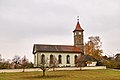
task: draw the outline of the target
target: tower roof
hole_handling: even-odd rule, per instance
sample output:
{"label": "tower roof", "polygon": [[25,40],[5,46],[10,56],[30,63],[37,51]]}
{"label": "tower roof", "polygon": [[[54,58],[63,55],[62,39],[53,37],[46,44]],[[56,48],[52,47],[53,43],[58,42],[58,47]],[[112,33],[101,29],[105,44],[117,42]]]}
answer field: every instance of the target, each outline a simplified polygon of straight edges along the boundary
{"label": "tower roof", "polygon": [[84,31],[81,27],[79,22],[79,18],[78,16],[77,23],[75,30],[72,32],[79,31]]}

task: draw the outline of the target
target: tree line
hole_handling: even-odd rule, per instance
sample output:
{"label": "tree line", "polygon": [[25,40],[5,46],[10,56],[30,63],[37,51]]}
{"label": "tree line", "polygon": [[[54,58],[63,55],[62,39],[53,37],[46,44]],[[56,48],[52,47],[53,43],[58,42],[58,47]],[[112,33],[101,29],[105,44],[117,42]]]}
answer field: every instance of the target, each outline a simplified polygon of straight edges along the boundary
{"label": "tree line", "polygon": [[89,41],[86,43],[85,44],[84,49],[85,47],[84,51],[85,49],[85,54],[87,54],[91,56],[96,59],[98,67],[99,66],[106,66],[108,68],[115,68],[120,69],[120,54],[115,54],[117,55],[110,57],[112,56],[105,56],[107,55],[104,56],[102,55],[103,51],[101,48],[102,47],[102,43],[100,37],[98,36],[91,36],[90,38],[89,36]]}
{"label": "tree line", "polygon": [[23,69],[23,72],[25,68],[33,68],[33,63],[32,62],[28,62],[30,61],[25,57],[27,56],[23,56],[21,59],[20,56],[15,55],[11,61],[10,60],[4,61],[0,61],[0,69]]}

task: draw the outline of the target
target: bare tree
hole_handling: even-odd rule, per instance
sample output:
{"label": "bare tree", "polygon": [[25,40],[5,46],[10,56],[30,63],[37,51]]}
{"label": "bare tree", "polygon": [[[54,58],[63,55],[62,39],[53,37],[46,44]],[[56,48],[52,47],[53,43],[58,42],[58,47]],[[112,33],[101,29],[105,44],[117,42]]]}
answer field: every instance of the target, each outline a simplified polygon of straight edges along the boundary
{"label": "bare tree", "polygon": [[23,72],[24,72],[26,67],[27,67],[27,65],[29,62],[27,58],[26,57],[25,55],[21,60],[21,67],[23,68]]}
{"label": "bare tree", "polygon": [[82,70],[82,67],[86,66],[85,65],[84,55],[82,54],[78,56],[77,59],[77,66],[81,68],[79,69]]}
{"label": "bare tree", "polygon": [[56,57],[54,55],[53,58],[53,64],[49,66],[53,68],[53,71],[55,71],[55,68],[58,67],[58,61]]}
{"label": "bare tree", "polygon": [[49,70],[49,59],[47,58],[46,60],[45,58],[41,64],[39,64],[39,68],[43,71],[43,78],[45,75],[45,71],[48,70]]}
{"label": "bare tree", "polygon": [[12,60],[15,65],[14,66],[15,69],[19,67],[20,63],[20,57],[17,55],[15,55]]}
{"label": "bare tree", "polygon": [[49,58],[46,58],[45,60],[45,57],[41,64],[39,64],[39,68],[43,71],[43,78],[45,76],[45,72],[49,70],[51,68],[53,68],[54,71],[55,67],[57,67],[57,62],[58,62],[55,56],[53,56],[53,60],[51,65],[50,62]]}
{"label": "bare tree", "polygon": [[99,36],[93,36],[89,37],[89,40],[94,44],[94,48],[97,49],[101,49],[99,48],[103,45],[102,44],[101,40]]}

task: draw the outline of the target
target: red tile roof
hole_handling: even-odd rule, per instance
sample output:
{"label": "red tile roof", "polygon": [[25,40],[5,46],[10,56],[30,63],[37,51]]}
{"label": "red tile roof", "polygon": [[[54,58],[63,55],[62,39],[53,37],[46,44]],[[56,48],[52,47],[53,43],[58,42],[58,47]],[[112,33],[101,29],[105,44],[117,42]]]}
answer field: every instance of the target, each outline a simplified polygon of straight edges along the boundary
{"label": "red tile roof", "polygon": [[63,52],[76,53],[80,53],[81,52],[79,48],[75,46],[67,45],[52,45],[38,44],[34,44],[33,53],[34,55],[36,51],[37,52]]}
{"label": "red tile roof", "polygon": [[81,27],[79,22],[78,20],[75,30],[72,32],[79,31],[84,31]]}

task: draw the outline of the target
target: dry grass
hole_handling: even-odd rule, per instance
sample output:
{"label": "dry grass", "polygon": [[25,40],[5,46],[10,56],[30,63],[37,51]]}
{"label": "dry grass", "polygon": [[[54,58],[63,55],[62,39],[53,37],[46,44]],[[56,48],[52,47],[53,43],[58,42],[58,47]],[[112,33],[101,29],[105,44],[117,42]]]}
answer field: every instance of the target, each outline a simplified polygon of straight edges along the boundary
{"label": "dry grass", "polygon": [[120,71],[108,70],[85,70],[83,71],[56,71],[46,72],[46,77],[42,77],[42,72],[26,72],[22,73],[24,72],[10,73],[0,73],[0,80],[120,80]]}

